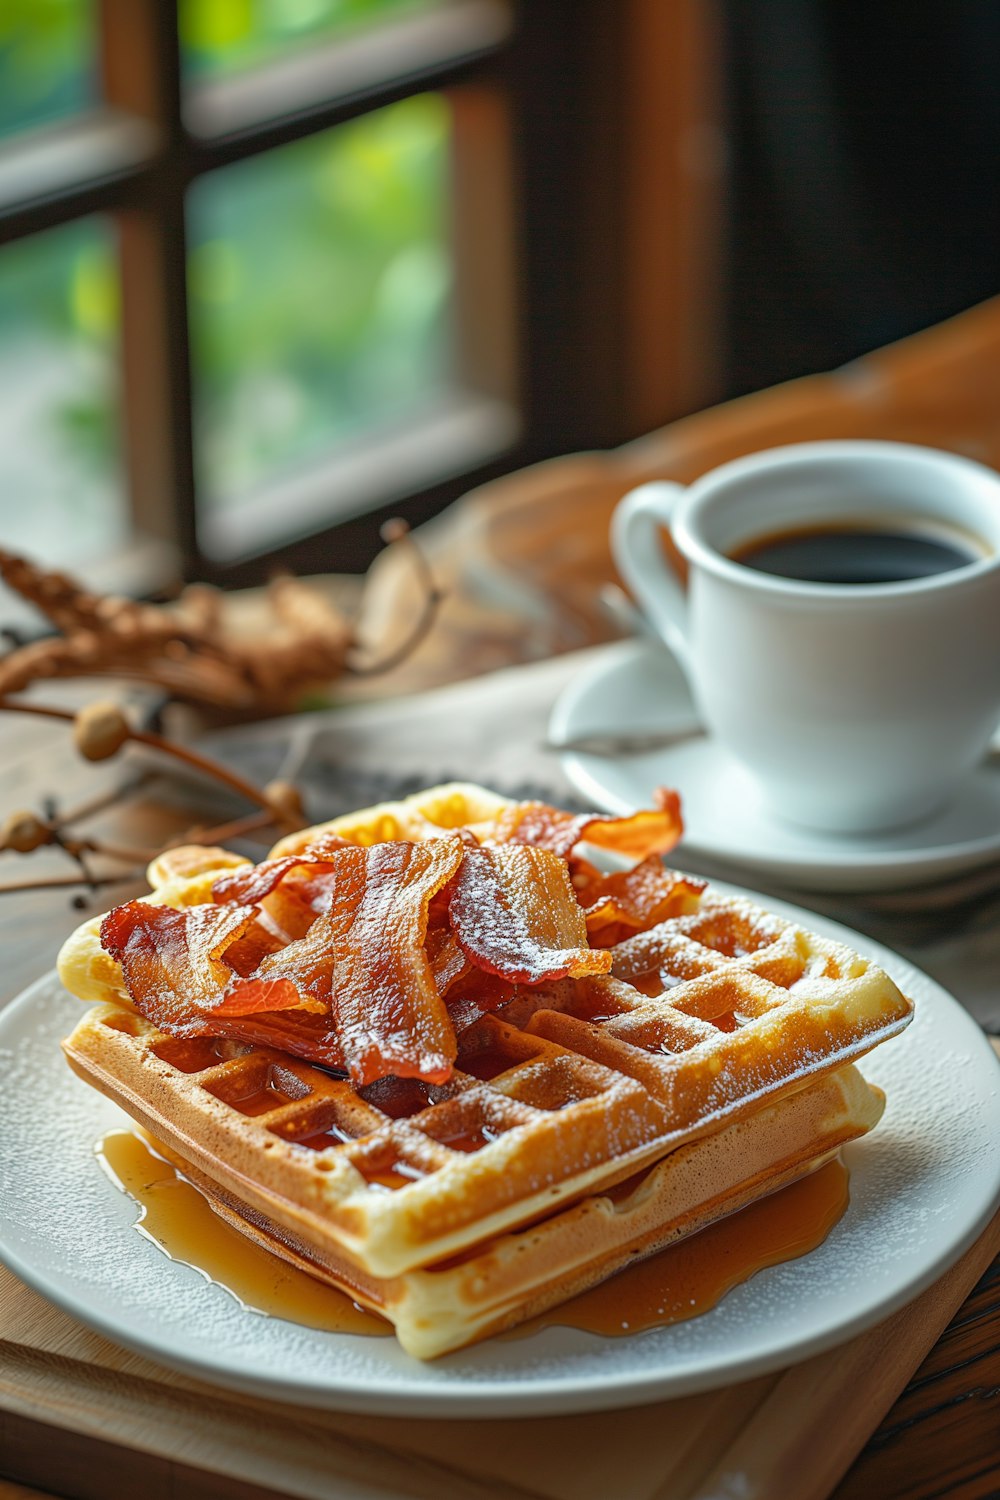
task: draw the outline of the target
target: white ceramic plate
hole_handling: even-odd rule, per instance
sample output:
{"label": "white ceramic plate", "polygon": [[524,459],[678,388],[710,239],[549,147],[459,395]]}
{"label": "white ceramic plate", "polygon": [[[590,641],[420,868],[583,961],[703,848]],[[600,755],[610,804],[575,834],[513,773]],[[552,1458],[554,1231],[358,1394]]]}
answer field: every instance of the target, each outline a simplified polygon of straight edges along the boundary
{"label": "white ceramic plate", "polygon": [[[628,812],[647,805],[654,787],[665,784],[680,791],[686,826],[678,862],[708,859],[759,872],[802,889],[854,892],[904,888],[953,875],[1000,858],[1000,765],[987,763],[971,774],[957,799],[946,809],[914,826],[875,836],[825,834],[782,823],[765,813],[749,775],[711,738],[697,738],[648,753],[616,757],[575,753],[563,755],[564,771],[586,800],[611,812]],[[587,734],[636,730],[644,733],[685,728],[697,722],[688,686],[674,659],[659,642],[641,639],[614,645],[596,657],[560,695],[550,721],[550,739],[559,743]]]}
{"label": "white ceramic plate", "polygon": [[976,1239],[1000,1201],[1000,1069],[982,1034],[966,1012],[934,982],[876,944],[822,919],[771,901],[771,907],[868,953],[892,972],[918,1005],[912,1026],[863,1061],[863,1070],[888,1093],[886,1116],[872,1135],[848,1148],[852,1202],[824,1245],[803,1259],[763,1271],[699,1319],[627,1338],[608,1339],[556,1327],[517,1341],[491,1341],[425,1366],[407,1357],[391,1339],[323,1333],[248,1311],[195,1270],[171,1260],[132,1228],[137,1207],[108,1180],[92,1152],[95,1141],[124,1121],[117,1108],[70,1073],[57,1045],[81,1013],[53,976],[40,981],[0,1015],[0,1136],[3,1166],[0,1258],[43,1295],[119,1343],[209,1381],[307,1405],[390,1415],[503,1417],[628,1406],[726,1384],[803,1359],[874,1324],[927,1286]]}

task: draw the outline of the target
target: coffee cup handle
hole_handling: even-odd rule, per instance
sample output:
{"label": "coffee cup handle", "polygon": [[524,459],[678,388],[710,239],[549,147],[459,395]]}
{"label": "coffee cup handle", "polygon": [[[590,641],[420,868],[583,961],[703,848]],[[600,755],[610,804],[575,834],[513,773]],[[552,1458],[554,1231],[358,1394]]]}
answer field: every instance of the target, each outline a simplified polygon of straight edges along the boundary
{"label": "coffee cup handle", "polygon": [[675,657],[686,675],[690,675],[690,651],[686,594],[678,577],[664,560],[659,531],[660,527],[670,528],[677,503],[686,492],[683,486],[669,481],[655,481],[643,485],[627,494],[613,512],[611,530],[611,545],[616,565],[640,606]]}

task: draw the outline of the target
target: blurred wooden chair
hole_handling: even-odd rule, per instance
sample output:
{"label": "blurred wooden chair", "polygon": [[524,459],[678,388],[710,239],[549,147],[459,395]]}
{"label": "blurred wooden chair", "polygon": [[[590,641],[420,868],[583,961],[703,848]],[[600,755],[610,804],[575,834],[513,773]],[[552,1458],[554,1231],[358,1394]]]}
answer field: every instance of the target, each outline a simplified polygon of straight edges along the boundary
{"label": "blurred wooden chair", "polygon": [[[866,437],[907,441],[958,452],[1000,469],[1000,302],[1000,297],[832,372],[800,379],[708,409],[670,424],[613,451],[573,454],[524,469],[469,493],[418,534],[447,597],[433,633],[398,672],[373,684],[378,693],[411,691],[612,639],[619,633],[600,604],[599,587],[616,577],[608,546],[609,516],[621,496],[637,484],[659,477],[688,482],[721,463],[756,450],[814,439]],[[402,560],[389,554],[376,566],[362,624],[366,637],[382,641],[404,633],[415,606],[413,586]]]}

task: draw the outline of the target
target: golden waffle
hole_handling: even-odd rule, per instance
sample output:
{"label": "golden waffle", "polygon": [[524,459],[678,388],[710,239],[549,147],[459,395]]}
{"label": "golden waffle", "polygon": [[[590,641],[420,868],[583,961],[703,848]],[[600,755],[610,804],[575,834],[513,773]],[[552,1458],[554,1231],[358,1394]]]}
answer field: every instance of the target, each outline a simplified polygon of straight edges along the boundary
{"label": "golden waffle", "polygon": [[[640,1084],[487,1016],[463,1033],[455,1076],[443,1087],[390,1078],[359,1092],[348,1082],[270,1048],[204,1039],[185,1041],[169,1036],[118,1004],[90,1010],[63,1045],[70,1063],[88,1082],[114,1097],[153,1134],[258,1209],[344,1249],[372,1274],[385,1277],[450,1255],[478,1240],[548,1211],[558,1202],[604,1181],[629,1174],[670,1144],[664,1111]],[[301,1151],[302,1139],[324,1149]]]}
{"label": "golden waffle", "polygon": [[650,1168],[605,1193],[589,1196],[532,1226],[499,1237],[440,1265],[385,1280],[368,1276],[345,1256],[300,1240],[284,1225],[254,1212],[169,1148],[157,1146],[203,1191],[223,1218],[250,1238],[293,1265],[336,1287],[393,1322],[401,1347],[416,1357],[429,1360],[534,1317],[636,1262],[783,1187],[829,1160],[842,1145],[874,1127],[885,1105],[881,1092],[868,1086],[854,1067],[845,1067],[712,1135],[681,1147]]}
{"label": "golden waffle", "polygon": [[[169,1037],[118,1004],[89,1012],[65,1044],[70,1063],[93,1084],[126,1099],[125,1107],[188,1160],[272,1217],[308,1218],[325,1243],[336,1243],[375,1276],[387,1277],[450,1255],[485,1237],[529,1220],[604,1182],[627,1175],[679,1143],[753,1111],[761,1101],[842,1065],[903,1025],[908,1009],[884,974],[844,950],[774,920],[761,913],[760,946],[650,1001],[616,980],[565,981],[529,998],[534,1010],[519,1027],[489,1015],[462,1032],[455,1075],[445,1086],[389,1079],[358,1093],[349,1083],[265,1047]],[[297,1150],[296,1140],[319,1141],[321,1153]],[[738,918],[748,924],[748,905],[739,902]],[[782,984],[756,970],[781,973]]]}
{"label": "golden waffle", "polygon": [[451,782],[419,792],[400,800],[385,802],[285,836],[274,846],[268,857],[275,858],[300,852],[320,836],[331,833],[355,843],[366,844],[390,840],[420,841],[462,828],[468,828],[475,832],[488,829],[502,811],[512,805],[511,800],[472,783]]}
{"label": "golden waffle", "polygon": [[[359,1091],[339,1077],[266,1047],[168,1036],[130,1010],[117,964],[100,948],[98,922],[87,923],[64,947],[59,970],[68,988],[85,999],[108,1002],[87,1014],[65,1044],[72,1067],[122,1105],[219,1193],[321,1265],[350,1268],[373,1302],[372,1287],[462,1254],[636,1174],[683,1144],[750,1121],[773,1103],[832,1073],[906,1024],[911,1008],[883,972],[840,945],[816,937],[744,901],[690,893],[679,915],[615,949],[614,976],[521,989],[501,1017],[486,1016],[460,1033],[456,1071],[445,1085],[388,1079]],[[456,783],[323,826],[359,843],[403,836],[418,839],[470,824],[486,830],[509,803],[476,787]],[[178,850],[154,863],[152,901],[179,907],[208,900],[215,877],[238,862],[224,851]],[[309,830],[277,845],[274,855],[299,851],[318,831]]]}

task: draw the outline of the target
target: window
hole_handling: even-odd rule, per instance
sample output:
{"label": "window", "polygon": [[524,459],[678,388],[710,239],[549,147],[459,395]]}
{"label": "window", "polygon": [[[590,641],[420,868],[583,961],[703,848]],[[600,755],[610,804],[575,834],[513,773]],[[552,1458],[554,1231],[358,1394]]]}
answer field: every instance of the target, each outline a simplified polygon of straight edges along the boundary
{"label": "window", "polygon": [[115,353],[118,327],[113,228],[104,217],[89,216],[5,247],[0,254],[0,434],[5,492],[3,542],[7,548],[45,556],[54,521],[58,521],[65,559],[123,547],[129,531],[119,474],[118,387]]}
{"label": "window", "polygon": [[[661,81],[636,75],[652,37],[689,73],[697,0],[679,0],[665,29],[659,0],[548,0],[545,9],[515,0],[8,0],[0,9],[0,542],[54,563],[127,557],[131,586],[151,584],[173,557],[186,575],[240,583],[262,577],[279,559],[300,570],[363,568],[377,549],[379,521],[396,512],[418,522],[476,483],[551,454],[621,441],[650,425],[647,395],[664,364],[637,359],[666,329],[674,361],[699,300],[671,245],[691,245],[684,198],[674,194],[675,219],[656,210],[672,183],[659,158],[631,158],[640,131],[660,130],[668,158],[674,134],[689,127],[682,89],[664,114]],[[694,401],[671,375],[658,397],[663,418]],[[636,268],[650,286],[664,278],[651,312],[634,308]],[[656,199],[636,215],[642,190]]]}

